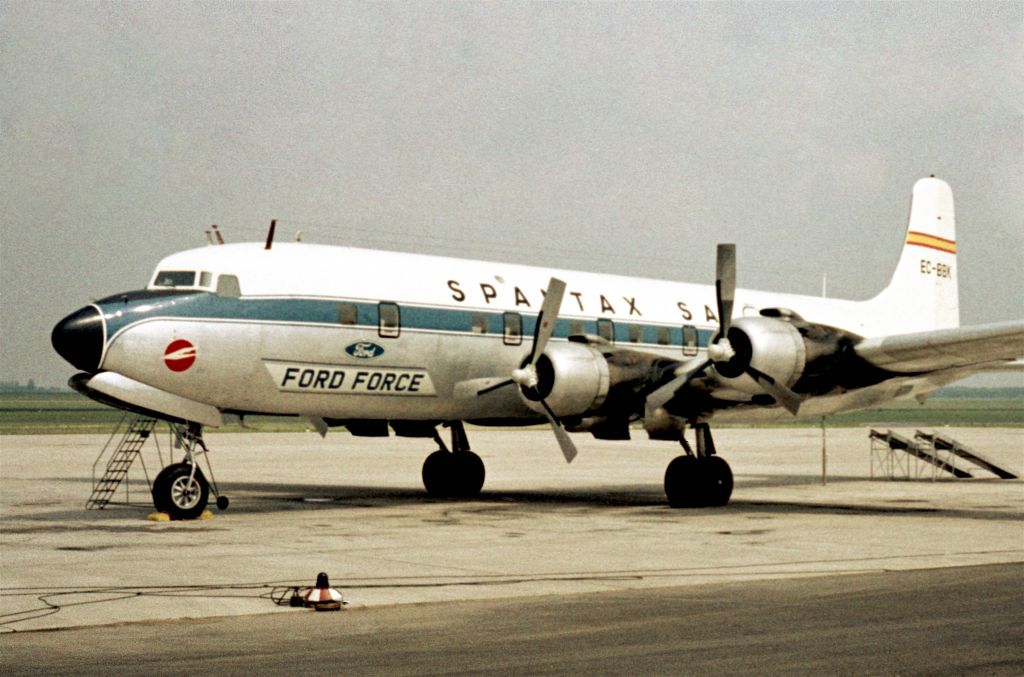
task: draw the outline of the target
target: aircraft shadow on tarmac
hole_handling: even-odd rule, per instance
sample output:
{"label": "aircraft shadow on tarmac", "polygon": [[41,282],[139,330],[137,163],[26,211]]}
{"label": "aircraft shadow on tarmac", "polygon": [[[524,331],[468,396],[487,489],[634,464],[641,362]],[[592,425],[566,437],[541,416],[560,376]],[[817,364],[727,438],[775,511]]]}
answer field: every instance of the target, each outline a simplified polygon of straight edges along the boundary
{"label": "aircraft shadow on tarmac", "polygon": [[[468,508],[481,503],[518,510],[546,510],[552,507],[591,509],[651,508],[669,518],[683,518],[687,515],[724,511],[734,514],[771,512],[793,514],[910,514],[943,518],[1022,521],[1020,513],[992,510],[952,509],[938,508],[914,502],[864,504],[860,503],[745,499],[735,494],[726,508],[675,510],[668,507],[662,488],[658,485],[609,485],[598,490],[591,487],[577,489],[485,490],[475,499],[436,499],[428,497],[421,489],[397,489],[393,487],[300,485],[244,483],[231,486],[241,501],[246,497],[252,500],[252,504],[241,508],[250,513],[294,509],[298,504],[303,508],[324,508],[389,507],[430,503],[441,503]],[[793,484],[808,485],[806,475],[794,478]],[[855,481],[862,482],[863,478],[837,478],[829,482]],[[771,477],[770,484],[777,485],[779,477]],[[745,482],[741,487],[751,486]]]}
{"label": "aircraft shadow on tarmac", "polygon": [[[871,502],[842,500],[744,498],[745,489],[816,485],[820,480],[803,475],[773,476],[739,479],[732,499],[727,507],[680,510],[669,509],[662,488],[657,484],[590,486],[578,488],[491,490],[485,489],[478,497],[471,499],[439,499],[428,497],[422,488],[342,484],[334,485],[261,482],[224,483],[220,488],[233,501],[225,515],[272,513],[299,510],[331,510],[361,508],[386,508],[440,503],[468,508],[484,504],[516,510],[531,511],[552,508],[603,509],[646,508],[670,518],[679,519],[691,514],[726,511],[731,514],[758,513],[803,514],[898,514],[940,518],[958,518],[1024,522],[1019,511],[989,506],[974,508],[951,508],[937,507],[912,497]],[[122,512],[118,508],[153,510],[146,498],[148,489],[143,481],[132,481],[131,506],[111,504],[108,513]],[[829,477],[829,484],[881,483],[861,476]],[[63,517],[81,520],[97,513],[83,510],[78,512],[62,511]]]}

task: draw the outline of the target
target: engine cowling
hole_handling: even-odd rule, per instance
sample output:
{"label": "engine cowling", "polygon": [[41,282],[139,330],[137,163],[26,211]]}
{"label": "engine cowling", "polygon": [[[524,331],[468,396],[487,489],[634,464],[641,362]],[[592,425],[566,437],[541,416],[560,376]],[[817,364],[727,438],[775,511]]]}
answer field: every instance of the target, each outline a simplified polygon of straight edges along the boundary
{"label": "engine cowling", "polygon": [[726,361],[716,361],[713,368],[722,382],[732,388],[748,394],[761,394],[764,390],[746,371],[751,368],[770,376],[777,382],[791,387],[803,375],[807,362],[807,346],[801,332],[789,322],[767,317],[746,317],[736,319],[730,328],[727,336],[735,355]]}
{"label": "engine cowling", "polygon": [[584,343],[569,342],[549,344],[536,363],[537,383],[536,387],[520,387],[520,393],[528,407],[539,413],[545,412],[540,400],[544,400],[558,417],[582,415],[597,410],[604,401],[609,391],[610,381],[608,362],[599,351]]}

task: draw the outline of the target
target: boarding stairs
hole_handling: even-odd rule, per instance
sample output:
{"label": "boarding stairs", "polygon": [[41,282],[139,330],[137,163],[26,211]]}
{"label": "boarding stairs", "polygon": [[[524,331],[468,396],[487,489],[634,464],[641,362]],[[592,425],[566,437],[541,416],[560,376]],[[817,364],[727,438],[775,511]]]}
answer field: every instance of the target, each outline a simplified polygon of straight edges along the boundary
{"label": "boarding stairs", "polygon": [[958,478],[970,478],[971,474],[955,465],[948,454],[941,453],[925,444],[890,430],[883,432],[872,429],[869,433],[872,455],[871,478],[875,476],[876,468],[885,476],[891,478],[902,477],[906,479],[919,478],[924,474],[921,462],[931,466],[932,479],[936,479],[939,472],[947,472]]}
{"label": "boarding stairs", "polygon": [[[126,476],[134,461],[140,457],[140,451],[151,435],[157,423],[157,419],[140,415],[126,414],[93,464],[93,490],[86,504],[86,509],[102,509],[107,505]],[[97,480],[97,468],[101,465],[113,441],[124,424],[127,418],[127,428],[113,448],[105,465],[103,474]]]}
{"label": "boarding stairs", "polygon": [[971,449],[951,438],[935,433],[917,430],[914,439],[938,453],[944,451],[980,467],[992,473],[1001,479],[1018,479],[1017,475],[998,465],[990,459]]}
{"label": "boarding stairs", "polygon": [[918,430],[913,439],[890,430],[884,432],[872,429],[869,433],[871,444],[871,477],[875,477],[876,470],[891,479],[901,477],[908,479],[922,477],[927,470],[931,470],[931,479],[936,480],[942,472],[960,479],[975,477],[971,472],[958,466],[955,459],[961,459],[983,468],[1004,479],[1013,479],[1017,476],[951,438]]}

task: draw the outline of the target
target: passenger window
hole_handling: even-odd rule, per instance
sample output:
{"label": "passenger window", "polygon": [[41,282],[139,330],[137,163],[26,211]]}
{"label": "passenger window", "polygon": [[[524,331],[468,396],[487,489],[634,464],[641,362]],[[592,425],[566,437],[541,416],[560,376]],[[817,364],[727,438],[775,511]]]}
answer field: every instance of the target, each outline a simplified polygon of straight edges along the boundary
{"label": "passenger window", "polygon": [[600,337],[614,344],[614,325],[612,321],[608,319],[597,319],[597,332]]}
{"label": "passenger window", "polygon": [[580,320],[570,320],[570,324],[569,335],[583,335],[585,332],[584,323]]}
{"label": "passenger window", "polygon": [[657,327],[657,343],[660,345],[670,345],[670,331],[668,327]]}
{"label": "passenger window", "polygon": [[695,357],[698,353],[698,332],[695,326],[689,325],[684,325],[682,329],[683,340],[682,349],[683,355],[687,357]]}
{"label": "passenger window", "polygon": [[506,312],[503,316],[504,323],[503,338],[505,345],[516,346],[521,345],[522,341],[522,316],[518,313],[510,312]]}
{"label": "passenger window", "polygon": [[630,324],[628,327],[628,338],[629,342],[636,343],[641,342],[643,332],[641,327],[637,325]]}
{"label": "passenger window", "polygon": [[358,310],[356,305],[352,303],[340,303],[338,308],[339,314],[339,323],[345,325],[354,325],[358,324]]}
{"label": "passenger window", "polygon": [[220,275],[218,279],[217,289],[216,291],[217,295],[226,298],[239,298],[241,295],[239,281],[236,275]]}
{"label": "passenger window", "polygon": [[474,313],[472,316],[471,332],[475,334],[487,334],[489,324],[487,316],[481,313]]}
{"label": "passenger window", "polygon": [[378,304],[379,317],[378,328],[379,336],[383,338],[397,338],[400,334],[400,312],[399,307],[396,303],[382,302]]}

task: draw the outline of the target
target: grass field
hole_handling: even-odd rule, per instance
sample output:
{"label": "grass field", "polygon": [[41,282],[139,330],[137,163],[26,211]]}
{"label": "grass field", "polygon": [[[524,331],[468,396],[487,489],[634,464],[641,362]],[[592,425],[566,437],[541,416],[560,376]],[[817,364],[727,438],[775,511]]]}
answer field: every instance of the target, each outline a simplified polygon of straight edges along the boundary
{"label": "grass field", "polygon": [[[961,388],[937,396],[920,405],[916,401],[891,403],[880,408],[838,415],[828,418],[828,425],[842,427],[882,426],[903,427],[919,426],[1002,427],[1024,427],[1024,398],[1020,393]],[[109,433],[121,418],[123,412],[104,406],[74,392],[61,393],[0,393],[0,434]],[[287,417],[253,416],[246,419],[245,428],[236,424],[218,429],[227,432],[249,431],[282,432],[307,430],[311,426],[304,419]],[[818,426],[819,420],[793,421],[792,426]]]}
{"label": "grass field", "polygon": [[[9,434],[109,433],[121,419],[125,412],[97,403],[75,392],[61,393],[13,393],[0,394],[0,435]],[[220,431],[265,431],[269,432],[292,431],[301,431],[310,427],[307,421],[293,417],[273,417],[265,416],[246,418],[245,429],[238,424],[222,427]]]}

